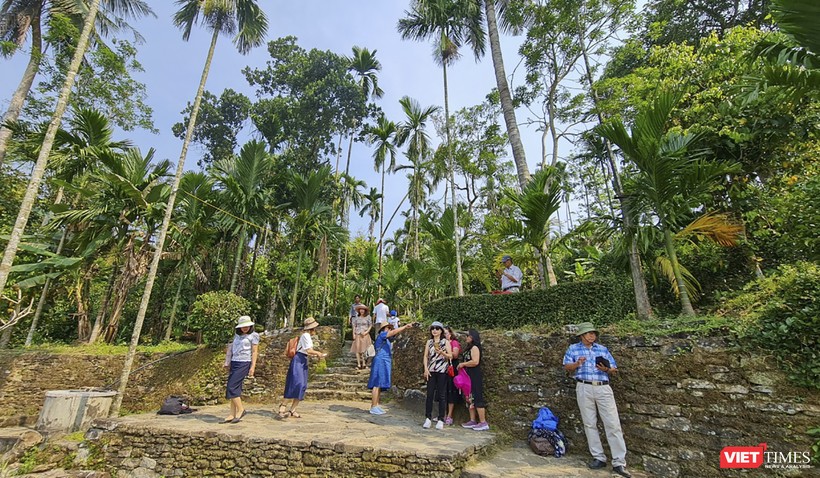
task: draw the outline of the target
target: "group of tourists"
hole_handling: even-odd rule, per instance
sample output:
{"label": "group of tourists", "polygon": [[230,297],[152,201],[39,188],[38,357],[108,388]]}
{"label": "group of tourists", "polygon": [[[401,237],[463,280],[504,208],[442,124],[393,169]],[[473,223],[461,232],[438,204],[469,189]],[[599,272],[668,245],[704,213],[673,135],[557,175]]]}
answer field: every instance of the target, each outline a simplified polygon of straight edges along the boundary
{"label": "group of tourists", "polygon": [[[453,413],[457,403],[465,402],[469,410],[470,419],[461,426],[477,431],[488,430],[481,363],[483,352],[479,332],[472,330],[467,331],[463,346],[452,329],[436,321],[431,324],[422,357],[423,374],[427,384],[424,427],[440,429],[453,424]],[[614,395],[609,383],[618,370],[614,357],[606,347],[598,343],[598,330],[589,322],[579,324],[577,335],[581,340],[569,346],[563,358],[563,367],[576,381],[576,396],[592,461],[587,465],[592,469],[605,468],[607,458],[602,445],[597,426],[599,414],[603,423],[612,457],[613,472],[627,478],[632,475],[626,470],[626,448]],[[396,314],[388,321],[386,312],[382,321],[377,313],[375,324],[370,320],[367,307],[354,305],[351,309],[357,315],[351,316],[357,362],[360,369],[364,367],[360,349],[374,348],[367,387],[372,390],[370,414],[382,415],[387,413],[380,404],[381,391],[392,388],[393,343],[398,335],[410,328],[421,326],[417,322],[401,325]],[[227,347],[225,365],[229,372],[225,396],[230,402],[230,413],[223,423],[238,423],[246,414],[241,398],[243,380],[254,375],[258,354],[259,335],[253,331],[254,324],[249,316],[241,316],[237,322],[233,342]],[[278,411],[279,418],[300,418],[296,408],[304,398],[308,380],[308,356],[323,357],[328,355],[314,349],[312,337],[318,324],[314,318],[307,318],[286,377],[284,396]],[[374,344],[370,338],[370,330],[375,327],[377,331]],[[379,299],[373,311],[382,305],[389,310],[383,299]]]}

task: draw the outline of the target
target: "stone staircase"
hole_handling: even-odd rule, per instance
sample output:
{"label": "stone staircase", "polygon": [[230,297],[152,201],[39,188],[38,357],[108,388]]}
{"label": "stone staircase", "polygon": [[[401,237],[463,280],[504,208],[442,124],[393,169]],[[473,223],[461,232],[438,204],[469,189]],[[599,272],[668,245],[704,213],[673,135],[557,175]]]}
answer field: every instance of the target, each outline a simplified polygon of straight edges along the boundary
{"label": "stone staircase", "polygon": [[372,394],[366,387],[369,376],[369,369],[357,370],[355,356],[350,353],[351,342],[347,341],[340,356],[329,362],[330,366],[322,374],[314,374],[309,377],[308,388],[306,392],[306,400],[360,401],[370,400]]}

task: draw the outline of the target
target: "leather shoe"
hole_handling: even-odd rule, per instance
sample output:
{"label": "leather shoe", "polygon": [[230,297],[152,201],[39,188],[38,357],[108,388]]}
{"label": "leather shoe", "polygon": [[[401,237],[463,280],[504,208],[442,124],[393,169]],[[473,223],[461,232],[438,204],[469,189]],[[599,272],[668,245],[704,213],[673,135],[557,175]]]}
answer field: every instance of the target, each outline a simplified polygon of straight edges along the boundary
{"label": "leather shoe", "polygon": [[606,462],[596,459],[595,459],[588,463],[588,468],[593,469],[600,469],[605,467],[606,466]]}
{"label": "leather shoe", "polygon": [[630,478],[633,476],[626,470],[625,466],[614,466],[613,468],[613,472],[617,474],[626,478]]}

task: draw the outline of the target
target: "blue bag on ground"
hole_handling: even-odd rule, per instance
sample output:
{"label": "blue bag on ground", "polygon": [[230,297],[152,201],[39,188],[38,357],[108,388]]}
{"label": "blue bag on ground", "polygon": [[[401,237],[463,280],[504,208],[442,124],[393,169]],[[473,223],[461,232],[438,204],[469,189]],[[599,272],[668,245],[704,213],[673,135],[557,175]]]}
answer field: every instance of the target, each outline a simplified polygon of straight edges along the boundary
{"label": "blue bag on ground", "polygon": [[533,429],[544,429],[549,431],[553,431],[557,430],[559,419],[553,413],[550,409],[546,407],[542,407],[539,411],[537,418],[533,421],[532,426]]}

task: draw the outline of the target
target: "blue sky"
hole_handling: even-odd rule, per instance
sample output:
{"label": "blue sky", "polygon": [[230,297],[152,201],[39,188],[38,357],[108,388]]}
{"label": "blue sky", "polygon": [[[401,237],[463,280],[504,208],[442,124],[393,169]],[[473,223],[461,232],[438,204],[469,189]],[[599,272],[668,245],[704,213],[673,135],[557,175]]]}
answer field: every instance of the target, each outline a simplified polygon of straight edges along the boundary
{"label": "blue sky", "polygon": [[[403,41],[394,27],[410,2],[394,0],[358,0],[354,1],[302,0],[293,2],[260,0],[269,20],[268,39],[292,35],[298,37],[298,44],[305,49],[316,48],[349,56],[354,45],[375,49],[383,67],[379,81],[386,95],[378,102],[391,120],[400,121],[403,117],[397,100],[406,95],[415,98],[423,105],[443,105],[442,70],[433,62],[430,43]],[[154,110],[154,123],[160,134],[138,131],[120,135],[130,139],[145,152],[151,146],[157,150],[157,158],[178,161],[182,141],[172,136],[171,126],[182,119],[180,113],[196,92],[210,38],[209,33],[201,28],[195,29],[189,42],[182,41],[180,31],[173,26],[171,18],[175,10],[175,2],[165,0],[150,2],[157,16],[132,23],[147,41],[139,47],[138,58],[146,70],[136,78],[147,85],[148,103]],[[477,64],[471,52],[465,51],[462,59],[448,71],[451,111],[480,103],[496,83],[489,54]],[[263,46],[245,56],[239,55],[228,37],[222,37],[219,42],[206,88],[218,95],[224,88],[231,88],[253,97],[253,92],[240,72],[245,66],[263,68],[268,55]],[[0,107],[4,110],[25,66],[25,52],[3,62],[0,84]],[[370,147],[357,143],[352,150],[351,173],[372,186],[379,186],[379,175],[373,170]],[[393,212],[406,191],[406,177],[401,173],[388,178],[385,201],[386,219]],[[535,169],[540,153],[540,133],[521,126],[531,171]],[[520,38],[506,36],[501,38],[508,75],[512,75],[519,61],[517,50]],[[352,233],[367,234],[368,219],[352,215]],[[189,151],[186,163],[187,169],[195,168],[198,154],[195,146]],[[517,117],[520,124],[526,116],[522,110]]]}

